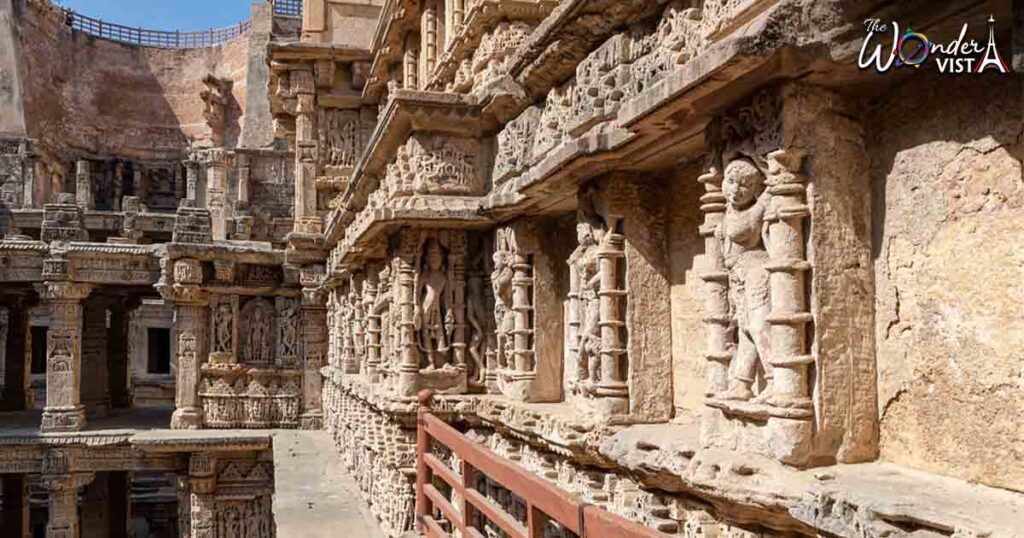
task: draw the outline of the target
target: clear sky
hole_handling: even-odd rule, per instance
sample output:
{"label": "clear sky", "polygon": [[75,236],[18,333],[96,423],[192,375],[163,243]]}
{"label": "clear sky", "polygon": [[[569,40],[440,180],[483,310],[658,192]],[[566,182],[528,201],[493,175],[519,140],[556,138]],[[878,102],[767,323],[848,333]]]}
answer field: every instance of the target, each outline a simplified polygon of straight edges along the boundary
{"label": "clear sky", "polygon": [[89,16],[107,21],[130,26],[161,30],[201,30],[229,26],[249,18],[250,5],[257,0],[53,0],[58,4]]}

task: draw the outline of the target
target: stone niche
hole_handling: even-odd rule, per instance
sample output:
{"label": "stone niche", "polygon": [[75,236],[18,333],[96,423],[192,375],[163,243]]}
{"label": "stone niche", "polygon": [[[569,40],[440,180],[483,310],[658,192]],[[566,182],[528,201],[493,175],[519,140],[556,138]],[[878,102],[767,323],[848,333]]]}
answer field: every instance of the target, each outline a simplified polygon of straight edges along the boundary
{"label": "stone niche", "polygon": [[211,428],[234,428],[297,427],[302,394],[302,371],[300,363],[300,298],[283,296],[271,297],[228,295],[214,295],[210,301],[209,321],[210,349],[209,361],[203,366],[200,391],[204,412],[204,423]]}
{"label": "stone niche", "polygon": [[[829,128],[813,120],[824,111],[842,109],[843,100],[820,89],[794,85],[763,90],[712,122],[707,130],[708,171],[699,178],[707,191],[700,201],[706,218],[700,230],[705,239],[705,319],[707,327],[707,397],[700,438],[705,446],[759,453],[798,467],[874,459],[877,451],[877,424],[874,349],[861,315],[851,315],[849,311],[871,312],[872,293],[850,293],[851,289],[871,288],[868,214],[870,207],[860,129],[847,121],[828,122]],[[830,304],[842,296],[843,307]]]}
{"label": "stone niche", "polygon": [[665,218],[656,183],[648,179],[627,175],[615,175],[594,181],[582,187],[579,193],[576,223],[577,248],[568,256],[569,286],[564,305],[566,331],[564,381],[566,399],[583,413],[621,417],[635,421],[661,421],[670,419],[672,411],[670,309],[670,296]]}
{"label": "stone niche", "polygon": [[498,392],[516,401],[533,402],[556,402],[562,399],[562,378],[563,320],[559,289],[566,272],[563,268],[555,246],[542,244],[542,236],[546,241],[554,237],[546,222],[521,220],[495,230],[492,260],[489,277],[493,315],[493,342],[487,354],[486,382],[492,392]]}

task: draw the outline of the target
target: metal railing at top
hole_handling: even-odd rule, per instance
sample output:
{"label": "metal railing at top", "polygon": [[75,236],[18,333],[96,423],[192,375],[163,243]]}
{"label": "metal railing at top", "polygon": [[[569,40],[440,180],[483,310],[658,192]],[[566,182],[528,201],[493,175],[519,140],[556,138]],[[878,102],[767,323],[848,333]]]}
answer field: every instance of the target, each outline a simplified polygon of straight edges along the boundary
{"label": "metal railing at top", "polygon": [[251,29],[251,20],[246,20],[230,27],[200,31],[167,31],[138,28],[107,22],[80,14],[68,9],[63,9],[65,24],[73,29],[95,37],[132,45],[161,48],[198,48],[219,45],[249,33]]}
{"label": "metal railing at top", "polygon": [[303,12],[303,0],[272,0],[275,15],[291,16],[298,17],[302,16]]}
{"label": "metal railing at top", "polygon": [[[666,538],[664,534],[587,503],[476,443],[430,412],[432,392],[422,391],[418,413],[416,479],[416,512],[418,529],[428,538],[450,538],[458,532],[463,538],[483,538],[498,529],[511,538],[540,538],[551,534],[552,524],[561,531],[557,535],[584,538]],[[526,510],[513,510],[518,516],[510,512],[506,506],[487,494],[492,488],[486,484],[496,485],[512,494]],[[435,447],[458,458],[459,470],[453,469],[434,454]],[[488,480],[481,489],[479,478]]]}

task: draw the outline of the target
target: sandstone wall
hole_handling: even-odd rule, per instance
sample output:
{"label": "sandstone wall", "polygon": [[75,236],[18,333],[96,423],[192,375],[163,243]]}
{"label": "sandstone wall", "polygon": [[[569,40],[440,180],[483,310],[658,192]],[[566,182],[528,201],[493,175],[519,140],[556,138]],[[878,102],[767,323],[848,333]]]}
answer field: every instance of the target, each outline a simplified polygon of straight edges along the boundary
{"label": "sandstone wall", "polygon": [[914,80],[886,94],[873,113],[873,158],[877,345],[882,459],[1000,487],[1019,489],[1024,482],[1024,429],[1020,427],[1024,406],[1024,189],[1021,166],[1022,148],[1021,86],[1018,76],[990,76],[929,80],[916,74]]}
{"label": "sandstone wall", "polygon": [[40,139],[43,151],[64,157],[71,151],[133,159],[173,159],[195,139],[202,138],[207,130],[200,93],[205,87],[201,80],[208,74],[233,80],[234,102],[230,103],[227,139],[229,147],[234,145],[239,133],[245,107],[246,67],[249,38],[244,36],[221,46],[187,50],[175,50],[128,46],[73,32],[65,25],[60,12],[42,0],[27,0],[20,24],[24,63],[24,103],[30,137]]}
{"label": "sandstone wall", "polygon": [[673,402],[677,419],[691,417],[702,408],[706,385],[705,374],[706,329],[703,320],[703,282],[698,275],[703,269],[703,239],[698,232],[702,217],[699,200],[704,191],[697,179],[701,172],[700,165],[688,165],[678,170],[665,180],[668,193],[666,197],[668,222],[669,280],[670,284],[673,387]]}

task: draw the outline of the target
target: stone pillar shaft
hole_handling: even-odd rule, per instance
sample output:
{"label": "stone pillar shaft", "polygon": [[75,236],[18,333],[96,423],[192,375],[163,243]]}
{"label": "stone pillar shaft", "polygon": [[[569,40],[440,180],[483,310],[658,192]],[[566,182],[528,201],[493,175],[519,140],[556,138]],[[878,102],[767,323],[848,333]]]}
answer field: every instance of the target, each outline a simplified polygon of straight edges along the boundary
{"label": "stone pillar shaft", "polygon": [[381,332],[382,319],[381,313],[376,310],[376,306],[379,290],[379,273],[375,264],[370,266],[368,277],[364,287],[364,302],[367,315],[367,341],[366,345],[367,353],[365,376],[372,382],[379,382],[379,371],[382,353]]}
{"label": "stone pillar shaft", "polygon": [[78,431],[85,425],[85,412],[81,400],[82,316],[83,310],[82,301],[92,289],[87,285],[70,283],[47,283],[46,295],[51,305],[51,323],[47,338],[47,377],[46,406],[44,410],[41,429],[45,432]]}
{"label": "stone pillar shaft", "polygon": [[627,352],[625,345],[625,319],[621,318],[622,304],[625,299],[626,291],[620,287],[620,277],[625,256],[623,245],[625,240],[623,236],[611,230],[597,252],[600,279],[599,284],[601,351],[601,379],[596,389],[598,397],[619,400],[614,406],[618,412],[628,412],[628,386],[624,375]]}
{"label": "stone pillar shaft", "polygon": [[423,72],[421,77],[422,85],[426,86],[429,82],[436,66],[438,54],[438,22],[437,18],[438,6],[438,0],[425,0],[422,15],[421,26],[421,36],[422,44],[420,48],[422,55]]}
{"label": "stone pillar shaft", "polygon": [[725,210],[725,198],[721,188],[723,176],[717,166],[711,166],[707,172],[699,177],[699,181],[704,185],[705,193],[701,198],[701,209],[704,213],[704,221],[700,229],[700,234],[705,240],[705,251],[706,267],[700,277],[705,283],[706,292],[704,301],[707,342],[705,357],[708,362],[706,373],[707,384],[706,395],[711,396],[728,388],[729,379],[729,366],[732,355],[730,348],[730,323],[728,291],[728,274],[725,269],[721,241],[714,235],[721,224]]}
{"label": "stone pillar shaft", "polygon": [[190,459],[189,468],[189,520],[190,526],[186,531],[190,533],[190,538],[216,538],[215,512],[216,502],[216,474],[217,462],[214,455],[202,453],[193,453]]}
{"label": "stone pillar shaft", "polygon": [[201,374],[200,368],[205,361],[207,352],[206,337],[206,306],[204,302],[178,302],[175,306],[175,332],[178,345],[175,410],[172,420],[172,429],[196,429],[202,426],[202,414],[198,391]]}
{"label": "stone pillar shaft", "polygon": [[516,253],[513,260],[512,307],[514,314],[514,326],[513,330],[514,348],[514,368],[518,374],[535,374],[533,339],[533,324],[532,285],[533,287],[532,267],[527,258],[521,254]]}
{"label": "stone pillar shaft", "polygon": [[89,473],[70,473],[58,475],[48,475],[43,477],[42,486],[50,492],[49,505],[49,515],[47,527],[47,538],[80,538],[80,527],[78,509],[78,489],[88,483],[95,477]]}
{"label": "stone pillar shaft", "polygon": [[327,347],[326,307],[322,295],[311,290],[304,290],[304,294],[301,314],[302,324],[302,353],[304,358],[302,387],[303,410],[300,420],[300,426],[304,429],[320,429],[322,425],[322,375],[320,370],[323,365]]}
{"label": "stone pillar shaft", "polygon": [[85,209],[95,209],[91,180],[91,163],[86,160],[79,160],[76,164],[76,204]]}

